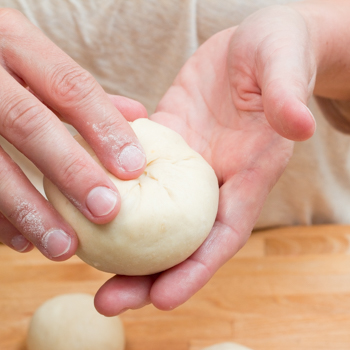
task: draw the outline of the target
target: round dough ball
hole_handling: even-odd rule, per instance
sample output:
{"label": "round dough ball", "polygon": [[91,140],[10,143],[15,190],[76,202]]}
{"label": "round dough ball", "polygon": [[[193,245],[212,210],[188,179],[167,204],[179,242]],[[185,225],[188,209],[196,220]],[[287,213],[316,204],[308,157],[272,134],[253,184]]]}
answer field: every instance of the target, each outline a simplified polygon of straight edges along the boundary
{"label": "round dough ball", "polygon": [[47,301],[38,308],[31,319],[27,339],[27,350],[77,350],[123,350],[125,346],[124,331],[122,323],[119,317],[104,317],[95,310],[92,296],[88,294],[81,294],[77,293],[57,296]]}
{"label": "round dough ball", "polygon": [[[120,180],[105,170],[120,192],[121,198],[121,210],[113,221],[104,225],[93,224],[80,213],[60,192],[53,184],[46,179],[44,185],[48,199],[58,211],[75,230],[79,238],[79,245],[76,254],[85,262],[103,271],[123,275],[146,275],[163,271],[185,260],[200,246],[210,232],[217,215],[219,191],[217,178],[212,168],[200,155],[190,148],[181,136],[172,130],[147,119],[139,119],[130,124],[143,147],[147,158],[147,166],[144,172],[138,179],[127,181]],[[98,159],[86,142],[80,137],[78,141],[100,165]]]}
{"label": "round dough ball", "polygon": [[251,350],[251,349],[241,345],[231,342],[225,342],[227,343],[222,343],[213,345],[205,348],[201,350]]}

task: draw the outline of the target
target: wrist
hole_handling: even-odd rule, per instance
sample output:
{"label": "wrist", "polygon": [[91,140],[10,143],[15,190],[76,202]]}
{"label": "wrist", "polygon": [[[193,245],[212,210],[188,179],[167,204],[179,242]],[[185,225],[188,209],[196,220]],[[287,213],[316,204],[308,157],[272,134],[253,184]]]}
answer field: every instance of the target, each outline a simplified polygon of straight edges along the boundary
{"label": "wrist", "polygon": [[322,97],[341,100],[345,100],[350,99],[350,33],[348,29],[348,20],[350,13],[350,2],[346,0],[335,0],[314,1],[310,0],[289,4],[288,6],[299,12],[304,19],[310,36],[311,48],[313,50],[317,64],[317,74],[314,94]]}

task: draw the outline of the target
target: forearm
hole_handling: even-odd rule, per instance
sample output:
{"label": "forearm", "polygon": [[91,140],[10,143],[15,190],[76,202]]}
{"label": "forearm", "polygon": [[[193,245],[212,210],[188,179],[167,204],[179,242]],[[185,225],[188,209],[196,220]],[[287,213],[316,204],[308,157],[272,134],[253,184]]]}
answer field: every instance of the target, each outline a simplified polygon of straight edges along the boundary
{"label": "forearm", "polygon": [[350,0],[309,0],[288,5],[298,11],[305,19],[315,50],[317,63],[317,74],[314,94],[323,97],[342,100],[350,99],[350,24],[349,20],[350,16]]}

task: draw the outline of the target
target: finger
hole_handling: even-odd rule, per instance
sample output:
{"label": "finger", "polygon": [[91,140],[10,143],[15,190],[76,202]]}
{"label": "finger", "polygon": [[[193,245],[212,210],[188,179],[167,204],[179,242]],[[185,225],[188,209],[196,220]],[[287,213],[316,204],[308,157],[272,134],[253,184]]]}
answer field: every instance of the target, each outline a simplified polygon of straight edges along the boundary
{"label": "finger", "polygon": [[[228,226],[218,221],[214,226],[210,234],[207,239],[199,249],[189,258],[183,262],[160,275],[153,285],[150,294],[150,299],[153,305],[161,310],[171,310],[179,306],[187,301],[209,281],[216,271],[240,249],[242,242],[242,238],[238,233]],[[249,232],[245,233],[249,236]]]}
{"label": "finger", "polygon": [[18,252],[24,253],[29,251],[33,249],[33,244],[24,237],[6,218],[0,213],[0,241]]}
{"label": "finger", "polygon": [[[282,171],[283,166],[275,177],[277,171],[273,170],[274,177],[267,163],[272,159],[266,159],[266,163],[255,169],[246,170],[236,174],[220,188],[218,213],[214,227],[206,240],[190,258],[160,275],[153,285],[150,294],[150,298],[153,305],[162,310],[170,310],[184,303],[206,284],[218,269],[241,249],[248,239],[257,220],[267,195]],[[281,156],[289,158],[286,153]],[[288,145],[291,141],[285,140]]]}
{"label": "finger", "polygon": [[[309,96],[308,89],[308,83],[303,76],[298,76],[290,77],[288,72],[282,74],[280,72],[271,72],[271,75],[264,81],[262,90],[263,92],[263,104],[266,117],[272,127],[282,136],[295,141],[303,141],[308,139],[314,134],[316,126],[315,120],[311,112],[307,106],[307,101]],[[275,74],[279,74],[279,78],[275,78]],[[275,65],[273,69],[279,69]]]}
{"label": "finger", "polygon": [[44,105],[63,122],[67,124],[69,124],[67,120],[66,120],[55,110],[48,105],[42,100],[40,96],[39,96],[28,86],[24,87],[36,98]]}
{"label": "finger", "polygon": [[[271,11],[276,11],[272,25],[280,30],[274,30],[264,38],[264,42],[257,50],[257,77],[262,91],[264,112],[271,126],[282,136],[295,141],[302,141],[311,137],[315,130],[315,121],[307,106],[307,102],[313,91],[316,77],[316,60],[313,55],[307,28],[304,19],[295,11],[284,7]],[[282,24],[280,18],[289,18]]]}
{"label": "finger", "polygon": [[140,118],[147,118],[148,116],[146,108],[139,102],[132,99],[117,95],[111,95],[107,94],[112,103],[120,112],[127,121],[132,122]]}
{"label": "finger", "polygon": [[[48,258],[59,261],[67,259],[74,254],[77,246],[77,238],[74,231],[63,221],[58,214],[46,200],[41,195],[29,181],[20,169],[4,151],[0,147],[0,162],[1,166],[0,175],[0,210],[3,215],[8,221],[1,220],[2,228],[10,230],[1,237],[5,237],[5,243],[14,247],[20,243],[24,244],[22,238],[17,237],[19,233],[32,243]],[[9,227],[10,222],[15,228]]]}
{"label": "finger", "polygon": [[115,186],[103,170],[91,157],[72,137],[68,131],[58,119],[28,91],[22,87],[14,80],[0,67],[0,79],[2,83],[0,87],[0,133],[22,153],[36,165],[46,177],[50,179],[71,202],[90,220],[96,223],[101,224],[108,222],[117,214],[120,208],[120,196]]}
{"label": "finger", "polygon": [[[7,40],[7,44],[2,51],[7,69],[23,79],[26,83],[45,103],[55,110],[81,133],[85,140],[91,145],[98,157],[107,169],[121,179],[129,179],[137,177],[142,173],[146,163],[144,151],[132,129],[119,111],[115,108],[105,92],[92,76],[78,65],[67,55],[57,47],[37,28],[27,21],[23,15],[15,11],[7,11],[2,17],[0,33]],[[21,23],[22,27],[19,32],[17,23]],[[12,35],[15,31],[18,35]]]}
{"label": "finger", "polygon": [[109,280],[100,288],[95,297],[95,306],[98,312],[106,316],[115,316],[124,312],[128,309],[138,309],[150,303],[149,293],[153,282],[156,276],[115,276]]}
{"label": "finger", "polygon": [[[108,98],[110,99],[112,103],[119,111],[127,121],[131,122],[137,119],[142,118],[147,118],[148,116],[146,108],[139,102],[129,98],[123,96],[107,94]],[[28,91],[32,93],[35,97],[54,113],[61,121],[69,124],[69,122],[63,118],[60,114],[49,106],[45,104],[43,100],[29,87],[26,87]]]}

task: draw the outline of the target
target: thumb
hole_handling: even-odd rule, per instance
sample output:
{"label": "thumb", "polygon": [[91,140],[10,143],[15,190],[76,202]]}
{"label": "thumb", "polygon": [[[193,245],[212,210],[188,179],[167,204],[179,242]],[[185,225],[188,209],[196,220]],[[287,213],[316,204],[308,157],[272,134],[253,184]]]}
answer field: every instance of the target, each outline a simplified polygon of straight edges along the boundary
{"label": "thumb", "polygon": [[294,77],[292,79],[286,74],[277,79],[269,78],[265,83],[262,89],[263,105],[266,117],[268,121],[275,131],[285,138],[295,141],[302,141],[306,140],[312,136],[316,127],[316,122],[311,112],[306,105],[308,97],[307,88]]}
{"label": "thumb", "polygon": [[282,136],[290,140],[299,141],[305,140],[311,137],[315,130],[315,121],[306,104],[314,89],[317,66],[314,50],[308,29],[304,19],[297,11],[286,6],[273,6],[261,10],[248,17],[237,29],[232,39],[229,55],[231,62],[232,81],[244,102],[249,98],[254,100],[253,96],[259,96],[259,107],[262,107],[266,118],[273,129]]}
{"label": "thumb", "polygon": [[316,77],[316,60],[308,30],[305,22],[302,16],[294,10],[285,8],[278,8],[279,15],[277,20],[270,22],[273,30],[265,36],[263,43],[257,51],[257,74],[261,89],[263,106],[266,118],[272,127],[283,137],[296,141],[302,141],[311,137],[315,131],[316,125],[314,117],[307,107],[307,102],[313,91]]}

